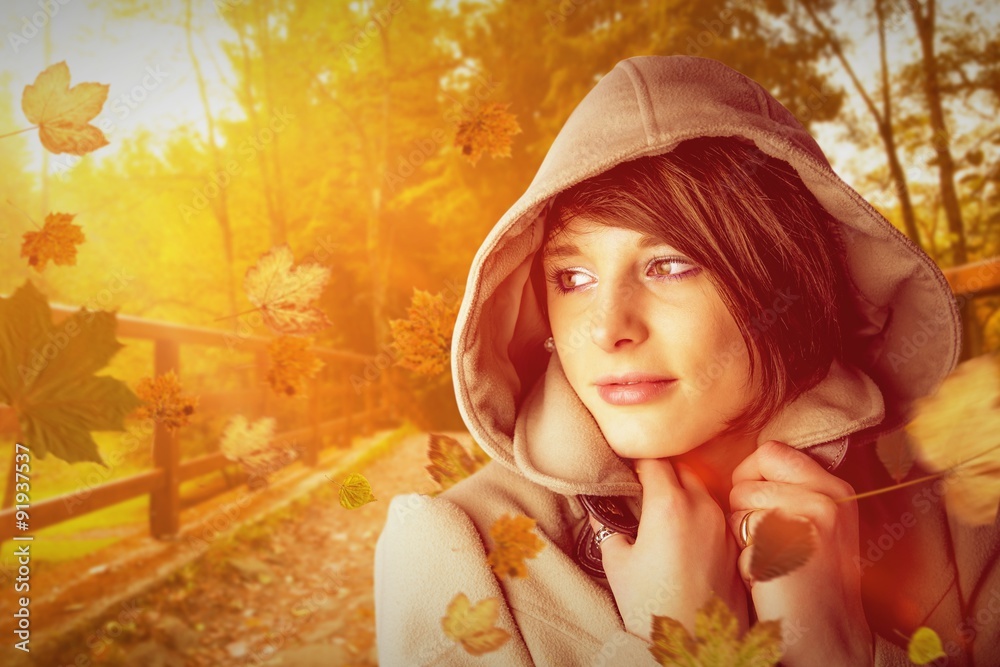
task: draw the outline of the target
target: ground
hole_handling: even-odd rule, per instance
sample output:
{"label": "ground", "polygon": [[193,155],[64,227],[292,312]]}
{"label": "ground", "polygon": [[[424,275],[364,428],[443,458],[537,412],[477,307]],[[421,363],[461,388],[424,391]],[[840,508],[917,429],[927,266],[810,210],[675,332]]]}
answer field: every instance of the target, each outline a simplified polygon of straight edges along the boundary
{"label": "ground", "polygon": [[[85,634],[60,649],[57,665],[223,666],[228,665],[376,665],[373,589],[374,546],[385,520],[390,497],[407,491],[433,492],[437,487],[425,471],[428,434],[411,434],[380,458],[356,469],[370,480],[376,500],[354,510],[343,509],[338,502],[338,486],[332,482],[304,496],[267,520],[242,529],[233,539],[219,540],[208,552],[136,598],[107,614]],[[452,434],[468,445],[468,434]]]}

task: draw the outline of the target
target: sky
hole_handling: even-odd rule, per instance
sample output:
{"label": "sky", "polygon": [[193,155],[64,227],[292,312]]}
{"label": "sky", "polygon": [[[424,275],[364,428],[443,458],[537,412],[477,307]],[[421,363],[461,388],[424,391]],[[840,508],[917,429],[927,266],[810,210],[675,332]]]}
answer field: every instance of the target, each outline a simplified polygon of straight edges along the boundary
{"label": "sky", "polygon": [[[0,93],[19,100],[21,91],[48,64],[66,60],[72,75],[71,85],[85,80],[111,84],[108,101],[94,124],[104,130],[111,144],[85,159],[113,159],[123,139],[140,130],[166,134],[182,125],[205,131],[203,114],[182,28],[147,19],[129,19],[127,31],[119,20],[108,20],[106,10],[96,8],[99,0],[4,0],[0,5]],[[211,102],[215,110],[234,117],[242,115],[229,90],[235,79],[220,45],[233,37],[212,0],[195,0],[196,24],[200,28],[195,47],[212,91]],[[863,0],[837,6],[835,32],[850,36],[860,45],[847,55],[869,91],[874,93],[878,72],[877,40],[864,28],[867,21],[850,10],[865,5]],[[835,122],[815,126],[814,134],[838,173],[848,176],[885,161],[879,150],[863,153],[842,137],[843,127]],[[887,37],[891,59],[898,63],[917,51],[910,16],[896,14]],[[849,102],[870,122],[841,65],[831,62],[826,68],[833,80],[849,89]],[[62,155],[48,157],[50,173],[60,174],[82,158]],[[41,168],[43,150],[38,142],[30,142],[34,167]],[[919,180],[934,179],[930,169],[914,169],[912,176]],[[947,1],[939,5],[939,13],[960,0]],[[0,128],[0,134],[21,128]],[[903,6],[899,0],[889,5]]]}

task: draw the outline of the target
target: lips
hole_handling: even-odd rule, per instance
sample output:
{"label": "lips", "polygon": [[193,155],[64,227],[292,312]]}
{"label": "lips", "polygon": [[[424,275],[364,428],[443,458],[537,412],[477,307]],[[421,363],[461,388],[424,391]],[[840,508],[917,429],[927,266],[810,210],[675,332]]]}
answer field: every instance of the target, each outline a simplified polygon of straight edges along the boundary
{"label": "lips", "polygon": [[676,385],[676,379],[647,374],[634,373],[611,377],[605,376],[596,383],[598,393],[607,403],[618,406],[641,404],[650,401],[668,391]]}

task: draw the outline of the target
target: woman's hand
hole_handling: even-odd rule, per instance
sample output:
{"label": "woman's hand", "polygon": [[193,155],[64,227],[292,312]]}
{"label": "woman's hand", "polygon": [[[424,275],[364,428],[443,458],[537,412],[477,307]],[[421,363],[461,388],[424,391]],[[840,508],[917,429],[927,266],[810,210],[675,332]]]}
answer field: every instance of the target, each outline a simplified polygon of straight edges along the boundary
{"label": "woman's hand", "polygon": [[[669,459],[636,459],[635,470],[644,489],[637,536],[633,544],[628,536],[620,533],[609,537],[600,545],[603,566],[627,631],[650,641],[652,615],[669,616],[679,621],[694,635],[696,613],[709,599],[713,592],[727,604],[737,618],[740,634],[748,628],[747,594],[736,567],[739,546],[727,526],[727,518],[695,472],[683,464],[677,464],[677,473]],[[601,526],[592,515],[589,521],[596,532]]]}
{"label": "woman's hand", "polygon": [[763,582],[751,582],[750,572],[755,524],[764,516],[764,512],[753,512],[748,521],[751,545],[743,550],[738,560],[740,575],[750,592],[758,620],[781,620],[785,650],[780,663],[789,667],[812,665],[873,665],[874,641],[862,606],[860,572],[855,564],[860,551],[857,500],[836,503],[835,499],[854,495],[855,491],[849,483],[831,474],[805,453],[778,441],[768,441],[760,446],[734,469],[732,477],[730,528],[734,537],[739,541],[739,525],[747,510],[779,508],[785,516],[808,519],[813,526],[817,548],[806,563],[788,574]]}

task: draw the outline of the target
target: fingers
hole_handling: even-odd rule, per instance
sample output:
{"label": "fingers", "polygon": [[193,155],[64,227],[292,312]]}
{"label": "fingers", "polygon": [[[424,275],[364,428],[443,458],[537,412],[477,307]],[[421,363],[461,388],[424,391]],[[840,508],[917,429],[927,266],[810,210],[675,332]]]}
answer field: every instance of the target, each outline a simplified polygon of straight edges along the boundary
{"label": "fingers", "polygon": [[843,480],[830,473],[806,453],[781,442],[771,440],[764,443],[737,465],[732,474],[732,482],[734,487],[741,482],[749,480],[769,480],[804,486],[833,498],[839,498],[853,495],[853,489]]}
{"label": "fingers", "polygon": [[[617,559],[619,554],[621,554],[631,546],[630,537],[623,533],[616,533],[604,539],[598,547],[602,555],[602,561],[606,566],[609,558],[613,560]],[[596,535],[602,526],[601,522],[588,513],[588,519],[591,527]]]}

